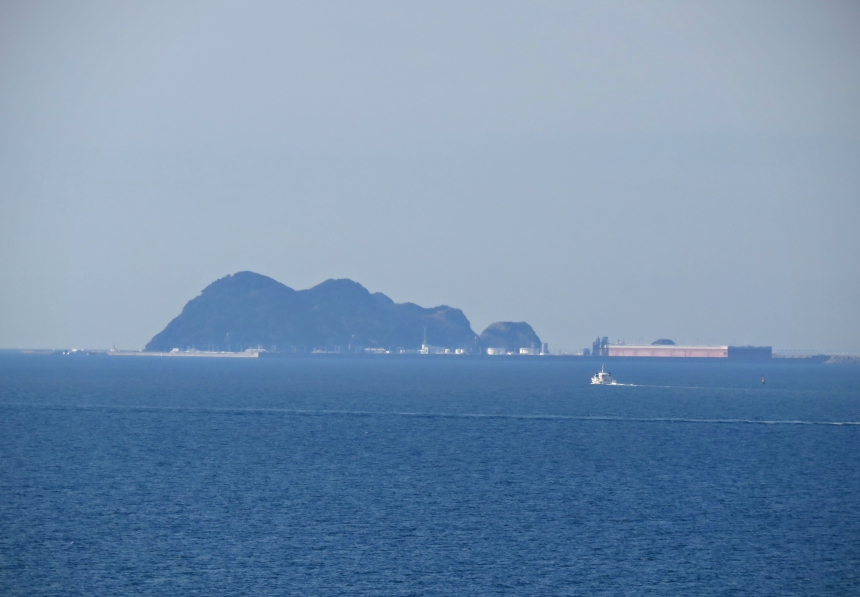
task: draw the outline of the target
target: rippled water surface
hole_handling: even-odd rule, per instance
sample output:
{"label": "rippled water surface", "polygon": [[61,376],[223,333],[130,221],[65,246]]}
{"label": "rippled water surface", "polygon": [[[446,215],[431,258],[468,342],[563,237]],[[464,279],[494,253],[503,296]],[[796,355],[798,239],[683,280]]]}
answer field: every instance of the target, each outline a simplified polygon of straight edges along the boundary
{"label": "rippled water surface", "polygon": [[0,595],[860,595],[860,367],[785,363],[611,362],[613,375],[630,386],[590,387],[588,378],[601,363],[559,358],[378,357],[374,358],[207,359],[0,355]]}

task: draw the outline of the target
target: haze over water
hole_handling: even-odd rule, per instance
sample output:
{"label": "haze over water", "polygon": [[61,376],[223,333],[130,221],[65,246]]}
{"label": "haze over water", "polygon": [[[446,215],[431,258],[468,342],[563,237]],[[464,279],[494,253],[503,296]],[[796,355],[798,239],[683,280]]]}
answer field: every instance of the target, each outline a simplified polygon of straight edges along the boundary
{"label": "haze over water", "polygon": [[860,200],[860,5],[851,1],[517,2],[350,3],[230,2],[107,2],[88,0],[72,3],[0,2],[0,348],[141,348],[208,284],[229,274],[250,269],[301,290],[331,278],[350,278],[399,302],[460,307],[478,331],[495,321],[527,321],[553,350],[581,351],[598,335],[634,342],[670,338],[678,342],[860,353]]}
{"label": "haze over water", "polygon": [[631,386],[590,386],[595,361],[548,358],[304,358],[219,360],[2,355],[0,359],[0,589],[4,595],[232,595],[236,594],[521,595],[834,595],[860,592],[860,470],[860,370],[855,366],[712,362],[612,362],[612,375]]}

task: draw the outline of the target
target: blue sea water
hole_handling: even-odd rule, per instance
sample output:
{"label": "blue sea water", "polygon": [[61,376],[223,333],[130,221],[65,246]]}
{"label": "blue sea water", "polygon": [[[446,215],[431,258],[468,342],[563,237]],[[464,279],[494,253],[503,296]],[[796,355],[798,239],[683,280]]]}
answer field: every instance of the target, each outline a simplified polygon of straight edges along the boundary
{"label": "blue sea water", "polygon": [[860,367],[785,363],[671,362],[612,361],[613,375],[630,386],[589,386],[595,362],[555,358],[367,358],[209,359],[31,356],[6,354],[0,360],[0,595],[860,595]]}

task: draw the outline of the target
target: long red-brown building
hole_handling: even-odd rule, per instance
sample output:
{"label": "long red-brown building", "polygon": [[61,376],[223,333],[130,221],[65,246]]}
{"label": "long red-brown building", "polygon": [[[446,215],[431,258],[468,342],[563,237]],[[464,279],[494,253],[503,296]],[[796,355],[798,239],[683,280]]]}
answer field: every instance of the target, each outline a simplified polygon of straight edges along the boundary
{"label": "long red-brown building", "polygon": [[605,345],[602,350],[604,356],[615,357],[659,357],[682,358],[726,358],[746,360],[754,360],[769,359],[773,356],[771,347],[733,346],[686,346],[662,344],[646,345],[622,345]]}
{"label": "long red-brown building", "polygon": [[608,345],[606,348],[610,357],[674,357],[729,358],[729,346],[690,346],[668,345]]}

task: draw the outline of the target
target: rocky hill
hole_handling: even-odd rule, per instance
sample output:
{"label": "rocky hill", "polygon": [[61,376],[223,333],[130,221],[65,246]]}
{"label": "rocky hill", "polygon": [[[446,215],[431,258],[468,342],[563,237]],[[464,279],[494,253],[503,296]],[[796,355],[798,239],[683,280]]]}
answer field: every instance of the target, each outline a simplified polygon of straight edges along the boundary
{"label": "rocky hill", "polygon": [[520,348],[531,348],[540,349],[541,341],[530,325],[525,322],[496,322],[487,327],[481,334],[479,338],[479,344],[482,349],[491,348],[502,348],[508,351],[518,352]]}
{"label": "rocky hill", "polygon": [[361,285],[348,279],[330,279],[310,289],[297,291],[266,276],[247,271],[227,276],[212,283],[197,297],[187,303],[180,314],[146,345],[145,351],[169,351],[174,348],[225,351],[234,351],[260,346],[268,350],[306,352],[316,348],[339,349],[345,352],[365,348],[416,348],[421,345],[426,331],[428,345],[476,350],[476,336],[462,310],[446,306],[424,308],[412,303],[396,303],[382,293],[371,293]]}

